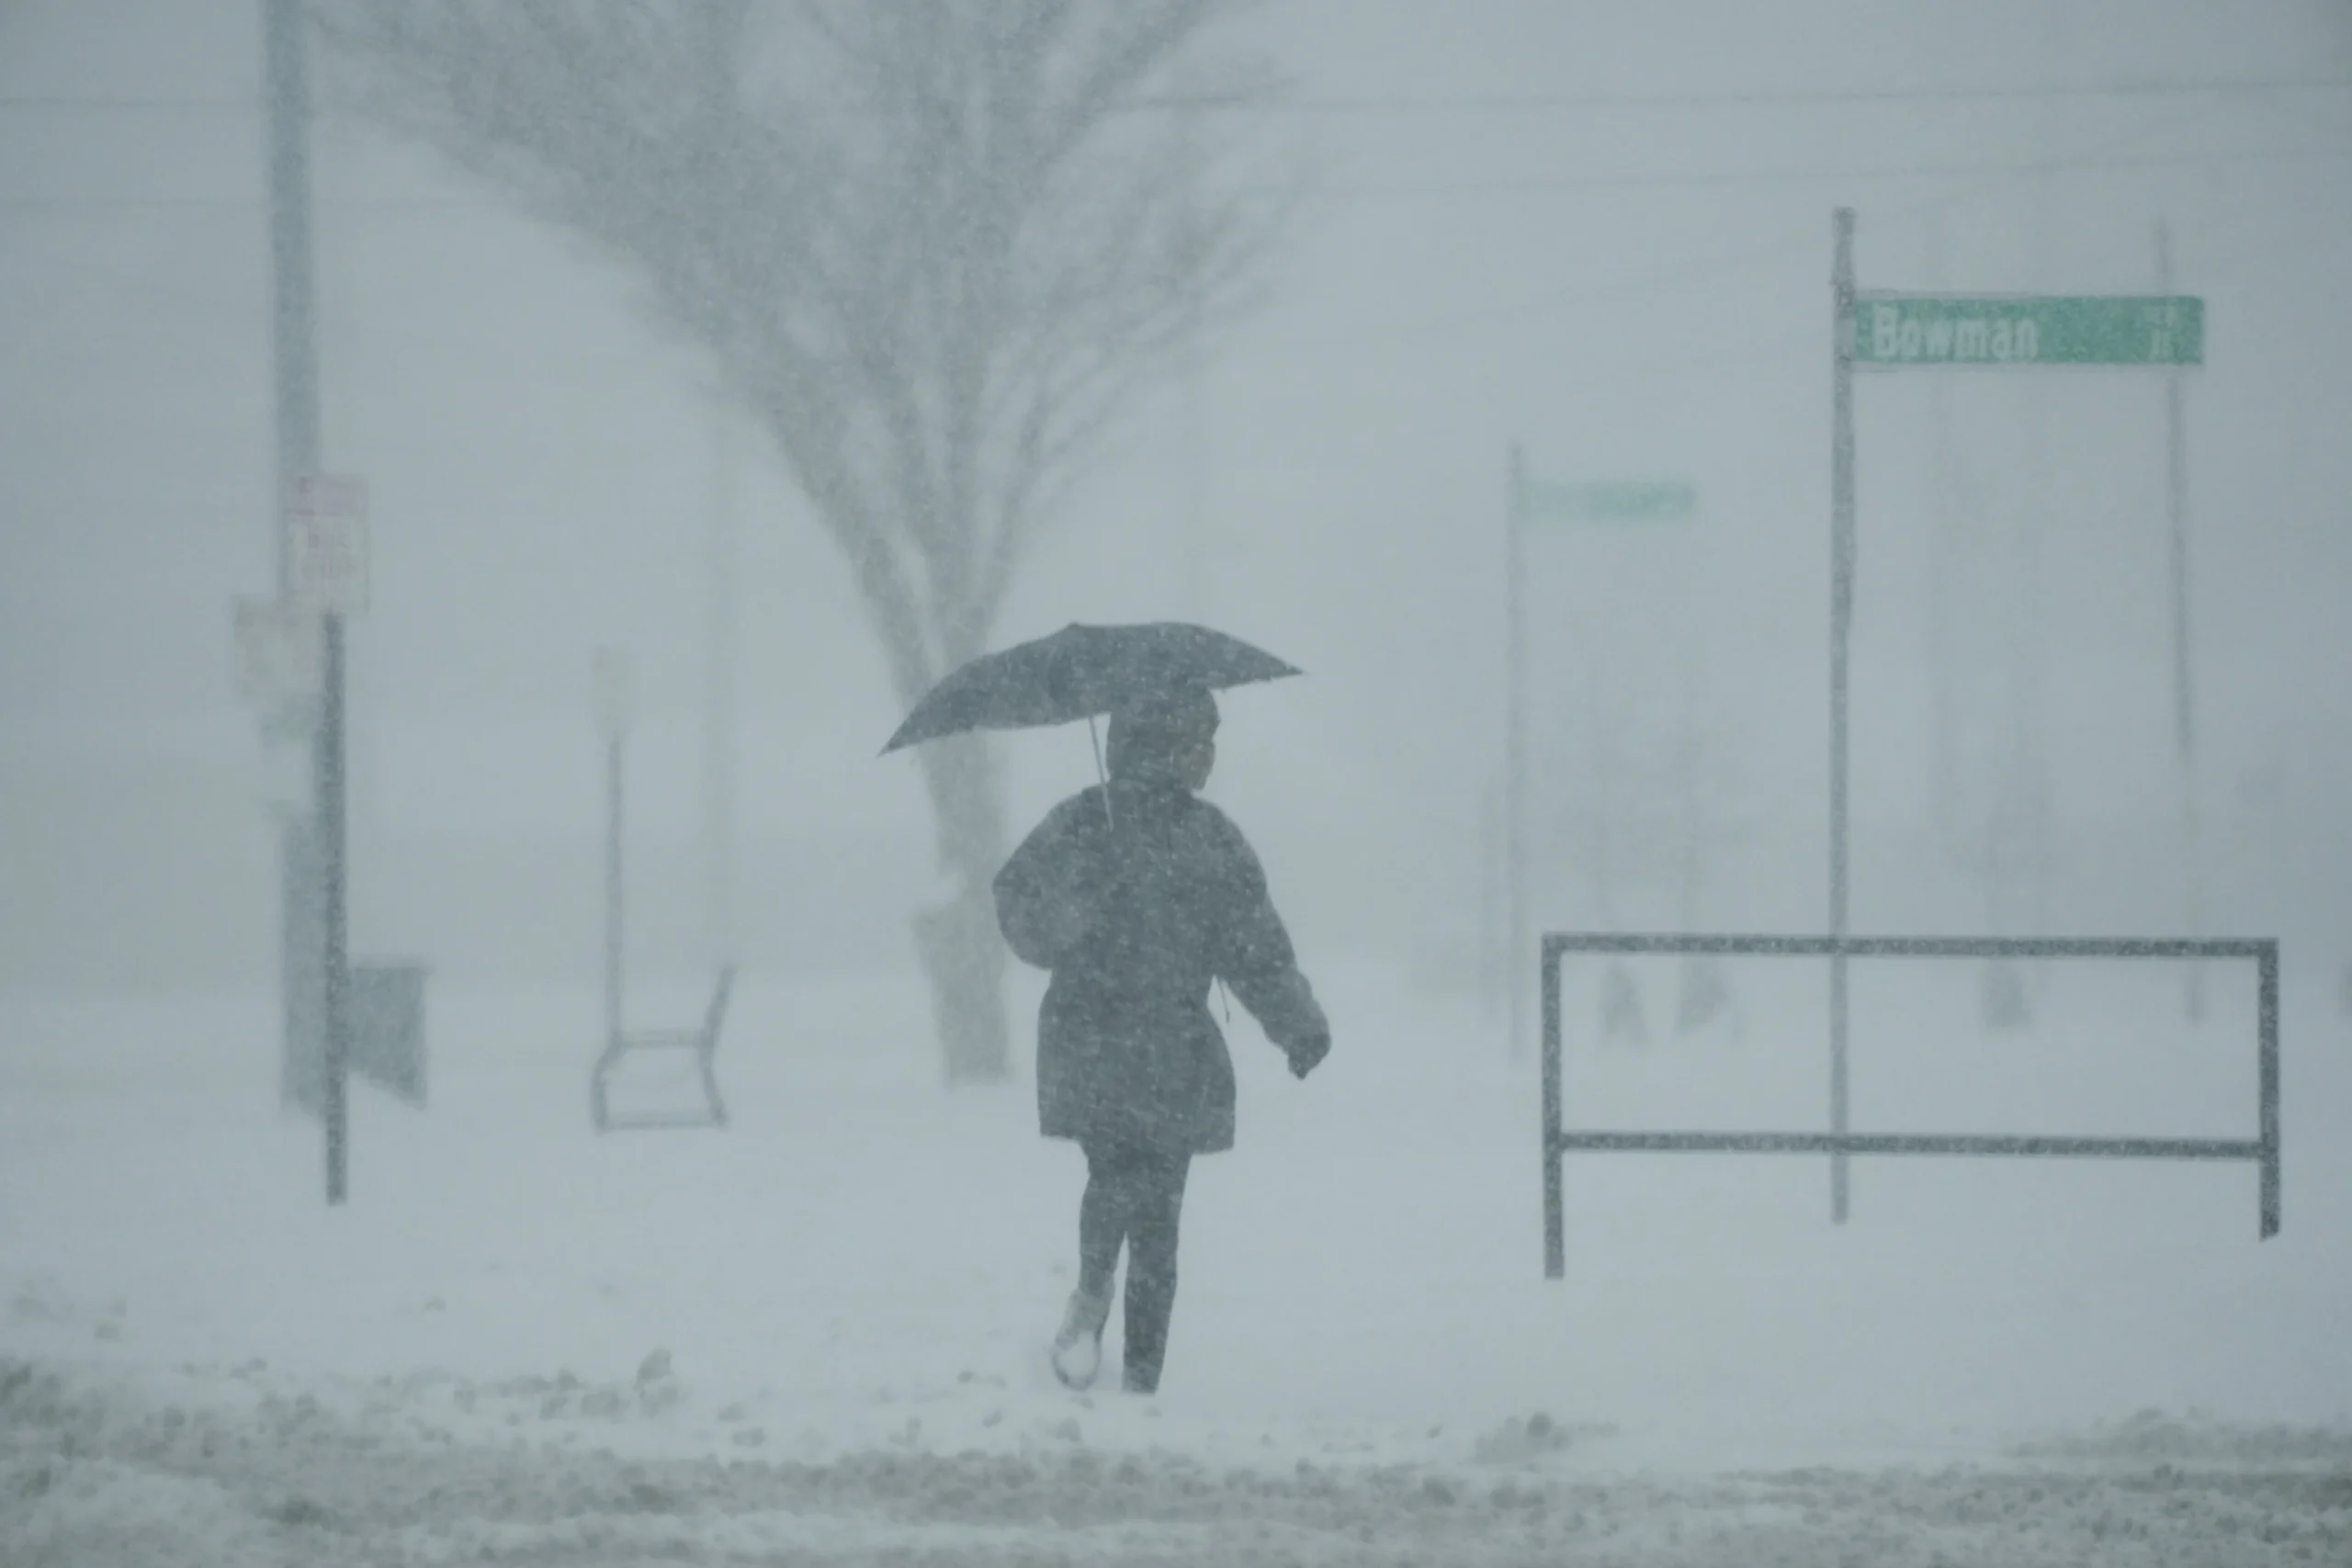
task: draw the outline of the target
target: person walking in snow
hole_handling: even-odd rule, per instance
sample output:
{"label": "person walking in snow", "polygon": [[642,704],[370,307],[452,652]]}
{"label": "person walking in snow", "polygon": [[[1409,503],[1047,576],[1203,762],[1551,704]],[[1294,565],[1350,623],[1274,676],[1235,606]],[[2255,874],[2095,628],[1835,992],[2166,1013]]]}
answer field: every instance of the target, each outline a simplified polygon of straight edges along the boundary
{"label": "person walking in snow", "polygon": [[999,927],[1016,956],[1052,974],[1039,1012],[1036,1078],[1041,1134],[1079,1143],[1089,1166],[1080,1215],[1080,1276],[1051,1351],[1056,1375],[1074,1389],[1094,1382],[1121,1247],[1126,1249],[1124,1389],[1151,1394],[1159,1383],[1175,1292],[1179,1220],[1191,1159],[1233,1146],[1237,1100],[1232,1059],[1207,1003],[1213,980],[1227,986],[1303,1079],[1329,1052],[1329,1027],[1271,900],[1261,863],[1240,831],[1221,810],[1198,797],[1214,766],[1217,707],[1207,690],[1189,687],[1114,711],[1108,731],[1106,781],[1058,804],[1017,849],[993,881]]}

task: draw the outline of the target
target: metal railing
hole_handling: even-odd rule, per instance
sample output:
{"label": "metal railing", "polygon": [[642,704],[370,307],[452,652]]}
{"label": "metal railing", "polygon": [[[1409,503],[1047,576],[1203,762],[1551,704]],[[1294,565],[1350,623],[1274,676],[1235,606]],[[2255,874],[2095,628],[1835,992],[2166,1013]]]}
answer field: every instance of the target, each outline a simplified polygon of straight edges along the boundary
{"label": "metal railing", "polygon": [[[1557,1280],[1566,1273],[1562,1159],[1566,1152],[1746,1153],[1826,1154],[1838,1160],[1851,1155],[1981,1156],[2243,1160],[2260,1164],[2259,1235],[2267,1240],[2280,1229],[2280,1169],[2278,942],[2272,940],[2023,939],[1611,933],[1545,934],[1541,951],[1544,1213],[1546,1277]],[[1569,953],[1607,954],[1942,958],[2252,959],[2258,967],[2258,1134],[2251,1139],[1855,1134],[1844,1124],[1843,1061],[1838,1062],[1828,1132],[1570,1132],[1564,1124],[1560,974],[1563,956]]]}

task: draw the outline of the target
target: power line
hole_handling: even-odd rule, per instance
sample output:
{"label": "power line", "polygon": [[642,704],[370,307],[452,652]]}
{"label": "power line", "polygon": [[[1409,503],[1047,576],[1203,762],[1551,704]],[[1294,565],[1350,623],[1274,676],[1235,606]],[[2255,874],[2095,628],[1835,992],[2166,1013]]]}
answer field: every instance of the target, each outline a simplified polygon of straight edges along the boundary
{"label": "power line", "polygon": [[1765,89],[1671,93],[1594,93],[1436,96],[1395,95],[1272,99],[1261,103],[1204,98],[1155,98],[1151,107],[1223,107],[1262,114],[1313,113],[1341,115],[1511,113],[1634,109],[1908,105],[1933,103],[2003,102],[2105,97],[2145,98],[2185,96],[2339,91],[2352,89],[2352,76],[2306,76],[2263,78],[2158,79],[2081,84],[1842,89]]}
{"label": "power line", "polygon": [[2352,158],[2352,144],[2335,148],[2239,149],[2204,152],[1989,163],[1906,164],[1843,168],[1695,171],[1652,175],[1602,175],[1420,184],[1333,186],[1329,193],[1342,197],[1438,197],[1540,194],[1606,189],[1691,188],[1748,185],[2022,175],[2052,173],[2187,167],[2249,163],[2300,162]]}
{"label": "power line", "polygon": [[[1749,89],[1663,93],[1592,92],[1540,94],[1385,95],[1241,98],[1213,95],[1154,95],[1129,100],[1129,108],[1224,111],[1262,115],[1295,114],[1348,116],[1475,114],[1698,108],[1913,105],[1937,103],[1991,103],[2086,98],[2144,98],[2214,95],[2271,95],[2352,90],[2352,76],[2147,79],[2047,85],[1939,86],[1928,85],[1885,88]],[[37,110],[259,113],[263,100],[240,96],[31,95],[0,95],[0,108]],[[320,103],[320,113],[352,113],[349,106]],[[860,107],[845,99],[831,107]]]}
{"label": "power line", "polygon": [[[1342,341],[1351,349],[1374,341],[1394,347],[1410,340],[1458,335],[1463,329],[1555,315],[1563,310],[1613,299],[1621,299],[1741,272],[1818,245],[1818,233],[1809,226],[1802,239],[1796,233],[1673,266],[1649,268],[1637,275],[1552,293],[1541,299],[1499,305],[1482,305],[1388,328],[1378,333],[1350,333]],[[1972,187],[1881,211],[1873,217],[1874,227],[1900,223],[1930,210],[1951,209],[2006,192],[2018,182],[2018,175],[1990,174],[1978,180]],[[2094,159],[2114,158],[2134,144],[2189,130],[2212,118],[2215,110],[2203,109],[2170,118],[2166,123],[2103,140],[2083,155]]]}
{"label": "power line", "polygon": [[[1735,274],[1756,263],[1819,245],[1817,235],[1789,243],[1771,243],[1679,269],[1579,290],[1550,304],[1461,314],[1424,324],[1432,328],[1464,326],[1485,321],[1532,317],[1556,306],[1649,292],[1660,288]],[[1612,385],[1681,378],[1736,367],[1782,362],[1820,342],[1819,324],[1780,327],[1741,347],[1713,350],[1671,359],[1612,364],[1607,373]],[[2297,243],[2285,245],[2268,237],[2198,267],[2193,281],[2201,288],[2245,274],[2251,267],[2301,258],[2339,238],[2321,229],[2305,232]],[[1889,209],[1874,216],[1874,228],[1899,228],[1936,207],[1949,209],[1962,204],[1956,200]],[[1361,343],[1368,334],[1358,334],[1351,341]]]}
{"label": "power line", "polygon": [[0,108],[56,111],[95,112],[130,111],[258,113],[266,107],[259,97],[128,96],[64,95],[0,95]]}
{"label": "power line", "polygon": [[[1324,192],[1336,198],[1479,197],[1619,190],[1734,187],[1750,186],[1946,178],[2002,178],[2075,172],[2115,172],[2242,164],[2327,162],[2352,158],[2352,144],[2330,148],[2245,148],[2203,152],[1995,162],[1745,170],[1706,170],[1451,182],[1356,184],[1334,182]],[[254,196],[20,197],[0,194],[0,210],[75,212],[157,210],[243,214],[257,209],[265,198]],[[455,197],[379,197],[323,198],[321,208],[387,215],[512,215],[516,209],[487,198]]]}

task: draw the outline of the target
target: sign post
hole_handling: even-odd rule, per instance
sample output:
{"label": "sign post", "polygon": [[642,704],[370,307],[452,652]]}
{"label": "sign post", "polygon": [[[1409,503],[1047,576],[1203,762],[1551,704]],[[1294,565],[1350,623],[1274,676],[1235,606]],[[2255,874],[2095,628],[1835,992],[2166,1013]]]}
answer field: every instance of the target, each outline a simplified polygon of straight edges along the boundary
{"label": "sign post", "polygon": [[[2185,445],[2181,377],[2176,373],[2165,376],[2168,543],[2169,548],[2176,742],[2182,775],[2187,918],[2191,937],[2199,935],[2202,924],[2202,878],[2201,817],[2196,766],[2185,468]],[[2154,230],[2158,289],[2169,293],[2172,284],[2172,250],[2169,225],[2160,220]],[[2185,968],[2185,1007],[2191,1021],[2201,1021],[2205,1011],[2202,965],[2192,963]]]}
{"label": "sign post", "polygon": [[[1854,213],[1839,208],[1834,217],[1833,446],[1830,692],[1830,934],[1835,946],[1830,956],[1830,1119],[1833,1134],[1843,1137],[1849,1130],[1849,1000],[1846,956],[1842,945],[1849,933],[1849,649],[1857,538],[1852,376],[1856,355],[1856,295],[1853,261]],[[1838,1152],[1831,1160],[1832,1221],[1842,1224],[1849,1218],[1849,1189],[1846,1156]]]}
{"label": "sign post", "polygon": [[[1854,211],[1841,207],[1833,213],[1833,326],[1830,819],[1830,1115],[1833,1139],[1847,1138],[1849,1111],[1847,951],[1849,930],[1849,678],[1856,550],[1855,457],[1852,390],[1855,369],[1942,368],[2134,367],[2170,369],[2202,365],[2204,339],[2203,300],[2191,296],[2037,296],[1861,291],[1856,288],[1853,261]],[[2169,376],[2176,589],[2177,660],[2187,658],[2178,488],[2177,376]],[[1849,1218],[1848,1159],[1841,1144],[1832,1151],[1832,1214],[1838,1224]],[[2180,743],[2186,755],[2188,737],[2184,663],[2177,670]],[[2168,252],[2160,249],[2160,287],[2169,286]]]}
{"label": "sign post", "polygon": [[367,598],[367,492],[363,482],[353,477],[300,473],[288,483],[283,513],[288,609],[295,615],[321,624],[321,702],[315,745],[317,835],[324,885],[322,904],[324,1089],[323,1097],[327,1202],[344,1203],[347,1191],[347,1092],[350,1053],[350,972],[347,933],[347,789],[345,697],[345,617],[365,609]]}
{"label": "sign post", "polygon": [[[311,806],[324,873],[322,895],[324,1111],[327,1202],[340,1206],[346,1193],[345,1074],[349,1022],[345,874],[344,618],[365,604],[364,492],[355,482],[322,479],[311,204],[309,72],[300,0],[264,0],[262,26],[268,128],[269,215],[277,470],[281,488],[276,528],[278,615],[318,624],[318,715],[311,735],[315,794]],[[295,1024],[304,1012],[292,995],[289,972],[286,1002],[289,1050],[300,1039]]]}

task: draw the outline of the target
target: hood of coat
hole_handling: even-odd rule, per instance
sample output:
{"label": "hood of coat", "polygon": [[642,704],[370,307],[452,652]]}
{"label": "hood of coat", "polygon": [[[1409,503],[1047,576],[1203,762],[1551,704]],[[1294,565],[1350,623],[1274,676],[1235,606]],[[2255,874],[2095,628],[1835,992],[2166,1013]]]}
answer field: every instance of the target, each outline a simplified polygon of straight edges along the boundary
{"label": "hood of coat", "polygon": [[1125,705],[1112,713],[1106,744],[1106,773],[1112,781],[1159,785],[1189,784],[1184,775],[1187,755],[1203,743],[1213,740],[1219,720],[1213,695],[1205,689],[1192,686]]}

